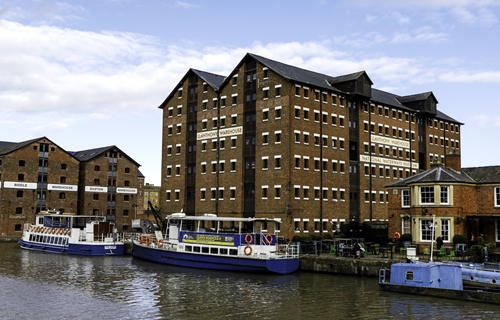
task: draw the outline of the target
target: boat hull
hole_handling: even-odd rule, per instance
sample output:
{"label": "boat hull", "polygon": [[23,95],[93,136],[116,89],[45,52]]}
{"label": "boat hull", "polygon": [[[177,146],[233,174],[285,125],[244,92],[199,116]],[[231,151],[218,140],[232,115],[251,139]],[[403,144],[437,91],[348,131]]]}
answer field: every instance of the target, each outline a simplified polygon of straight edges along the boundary
{"label": "boat hull", "polygon": [[480,289],[474,290],[462,290],[448,289],[425,287],[420,287],[387,283],[379,283],[380,287],[385,291],[408,294],[428,296],[458,300],[473,301],[494,304],[500,304],[500,294],[485,291]]}
{"label": "boat hull", "polygon": [[124,255],[124,243],[70,243],[66,246],[35,242],[25,241],[21,238],[18,242],[21,248],[29,250],[57,253],[69,254],[73,255],[92,256],[119,255]]}
{"label": "boat hull", "polygon": [[299,266],[299,258],[275,258],[264,259],[245,257],[232,257],[202,254],[197,254],[160,249],[139,244],[134,241],[133,246],[133,256],[139,258],[159,263],[177,266],[218,270],[254,273],[265,273],[288,274],[297,270]]}

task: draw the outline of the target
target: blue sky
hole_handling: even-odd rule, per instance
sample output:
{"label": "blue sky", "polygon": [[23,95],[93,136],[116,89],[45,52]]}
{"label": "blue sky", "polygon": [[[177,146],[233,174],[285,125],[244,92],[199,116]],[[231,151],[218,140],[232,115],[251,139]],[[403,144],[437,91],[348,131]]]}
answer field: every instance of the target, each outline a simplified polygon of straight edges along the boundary
{"label": "blue sky", "polygon": [[134,0],[68,1],[0,0],[0,141],[20,141],[45,136],[70,152],[115,144],[142,165],[141,170],[146,176],[146,181],[159,185],[161,180],[161,110],[157,108],[190,67],[227,76],[247,52],[333,76],[365,70],[373,81],[375,88],[402,95],[433,91],[443,112],[465,124],[462,128],[462,167],[500,165],[500,149],[496,140],[500,134],[500,103],[496,95],[500,90],[500,0],[306,0],[255,0],[251,1],[219,0],[172,1]]}

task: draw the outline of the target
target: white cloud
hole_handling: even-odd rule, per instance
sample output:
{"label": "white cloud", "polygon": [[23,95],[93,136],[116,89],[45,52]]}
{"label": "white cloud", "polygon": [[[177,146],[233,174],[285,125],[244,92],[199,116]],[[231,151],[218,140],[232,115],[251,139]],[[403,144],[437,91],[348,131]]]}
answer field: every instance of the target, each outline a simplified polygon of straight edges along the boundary
{"label": "white cloud", "polygon": [[461,6],[451,8],[451,13],[459,20],[464,23],[472,26],[475,25],[483,26],[487,27],[492,25],[496,23],[497,19],[495,15],[489,10],[485,8],[478,8],[474,13],[473,9],[469,9],[465,7]]}
{"label": "white cloud", "polygon": [[482,71],[478,72],[460,71],[452,71],[443,73],[439,76],[440,80],[449,82],[470,83],[495,83],[500,82],[500,72],[496,71]]}
{"label": "white cloud", "polygon": [[500,117],[496,116],[488,115],[477,115],[479,116],[475,116],[472,120],[473,124],[474,124],[479,127],[500,127]]}

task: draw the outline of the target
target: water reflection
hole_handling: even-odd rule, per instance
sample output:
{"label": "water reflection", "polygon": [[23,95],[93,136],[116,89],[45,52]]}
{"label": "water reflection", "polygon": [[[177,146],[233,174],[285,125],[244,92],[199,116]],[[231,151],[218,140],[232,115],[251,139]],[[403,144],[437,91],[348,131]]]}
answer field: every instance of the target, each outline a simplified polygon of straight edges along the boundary
{"label": "water reflection", "polygon": [[83,257],[41,253],[22,250],[14,244],[0,244],[3,253],[0,259],[0,319],[107,319],[111,318],[130,319],[315,319],[323,318],[376,319],[490,319],[500,312],[500,307],[475,303],[467,303],[450,300],[442,300],[383,292],[378,287],[376,279],[309,273],[297,273],[285,276],[273,275],[254,275],[180,268],[161,265],[124,256],[104,257]]}

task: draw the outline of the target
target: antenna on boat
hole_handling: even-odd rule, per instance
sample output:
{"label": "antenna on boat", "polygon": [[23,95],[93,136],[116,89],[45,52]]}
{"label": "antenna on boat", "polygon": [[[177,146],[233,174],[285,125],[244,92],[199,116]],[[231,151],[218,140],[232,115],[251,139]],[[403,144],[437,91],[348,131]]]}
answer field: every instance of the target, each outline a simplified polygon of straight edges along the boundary
{"label": "antenna on boat", "polygon": [[433,247],[435,232],[435,214],[433,214],[432,231],[431,243],[430,258],[430,262],[433,262]]}

